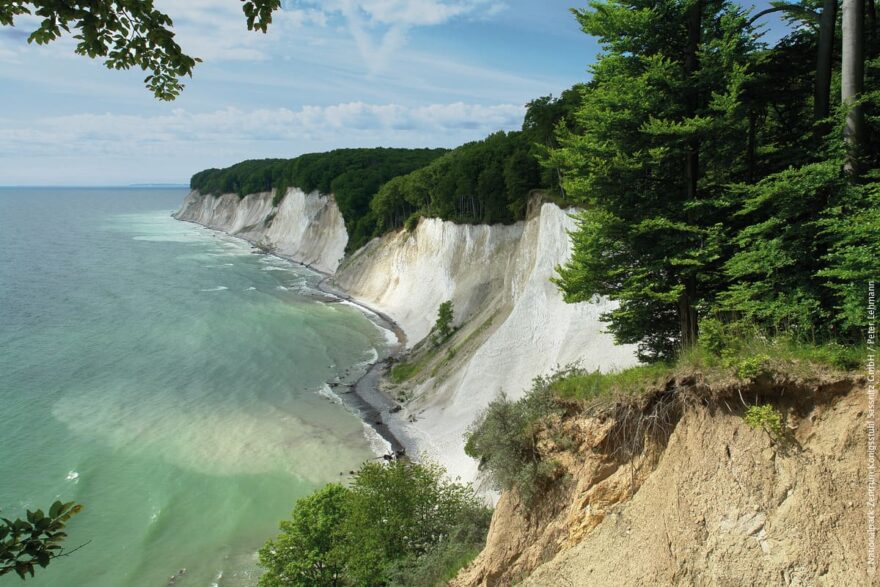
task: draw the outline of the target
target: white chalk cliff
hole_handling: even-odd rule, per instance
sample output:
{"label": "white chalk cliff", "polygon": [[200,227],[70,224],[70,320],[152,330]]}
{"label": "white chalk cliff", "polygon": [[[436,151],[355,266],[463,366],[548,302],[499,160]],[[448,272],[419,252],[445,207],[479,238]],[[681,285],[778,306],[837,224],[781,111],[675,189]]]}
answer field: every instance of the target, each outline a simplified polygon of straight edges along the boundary
{"label": "white chalk cliff", "polygon": [[273,206],[273,192],[255,193],[240,199],[236,194],[228,194],[216,197],[194,191],[189,194],[174,217],[180,220],[189,221],[242,238],[325,273],[333,273],[343,258],[348,237],[342,216],[332,196],[323,195],[316,192],[307,194],[297,188],[291,188],[277,207]]}
{"label": "white chalk cliff", "polygon": [[400,231],[375,239],[341,263],[347,241],[343,220],[332,196],[292,189],[277,208],[272,207],[272,193],[254,194],[241,199],[234,195],[214,196],[190,193],[175,217],[239,236],[324,272],[334,273],[333,282],[358,300],[390,316],[405,330],[410,348],[431,332],[441,302],[452,300],[464,350],[451,361],[451,367],[416,384],[405,414],[414,416],[414,423],[400,418],[392,425],[418,441],[419,448],[448,468],[451,474],[472,481],[476,476],[476,463],[463,453],[464,434],[479,412],[502,391],[512,398],[521,397],[535,376],[551,374],[557,367],[579,362],[582,368],[608,370],[630,366],[636,363],[634,346],[616,346],[598,316],[609,308],[608,302],[566,304],[550,279],[556,266],[566,261],[572,252],[567,232],[575,226],[572,217],[554,204],[544,204],[532,211],[528,220],[511,225],[461,225],[437,219],[423,219],[413,232]]}
{"label": "white chalk cliff", "polygon": [[417,384],[407,410],[416,420],[406,424],[406,433],[416,437],[421,450],[444,465],[454,475],[470,481],[476,477],[476,462],[464,454],[464,433],[481,410],[502,391],[514,399],[522,396],[536,376],[550,374],[558,367],[576,363],[587,369],[611,370],[635,365],[635,347],[615,345],[598,317],[610,308],[609,302],[566,304],[555,285],[550,282],[556,266],[570,258],[571,248],[567,232],[575,227],[570,214],[553,204],[544,204],[526,221],[507,226],[461,225],[435,219],[424,219],[412,233],[402,231],[374,240],[342,265],[333,280],[353,296],[393,317],[406,330],[410,347],[427,335],[436,319],[439,304],[452,299],[458,324],[463,325],[457,340],[476,339],[476,344],[452,359],[452,368]]}

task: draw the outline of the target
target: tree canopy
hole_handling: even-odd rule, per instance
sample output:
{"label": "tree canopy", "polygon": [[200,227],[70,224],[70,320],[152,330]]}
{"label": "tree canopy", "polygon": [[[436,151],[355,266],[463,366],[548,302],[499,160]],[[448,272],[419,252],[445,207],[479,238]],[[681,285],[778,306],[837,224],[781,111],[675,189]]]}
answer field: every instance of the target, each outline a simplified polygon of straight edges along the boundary
{"label": "tree canopy", "polygon": [[[618,342],[639,343],[642,359],[668,359],[697,340],[700,319],[718,316],[804,337],[856,340],[865,320],[855,310],[868,276],[880,274],[880,260],[868,233],[880,230],[876,217],[878,48],[876,25],[865,50],[865,90],[855,100],[875,132],[861,133],[858,145],[842,128],[851,126],[852,99],[833,100],[825,106],[826,93],[829,35],[833,40],[835,27],[800,27],[771,47],[762,43],[751,18],[734,3],[714,0],[607,0],[575,13],[585,32],[598,37],[604,47],[574,115],[577,127],[556,132],[560,147],[552,150],[544,164],[562,169],[565,192],[582,205],[572,260],[560,269],[557,281],[569,302],[605,295],[620,304],[605,316]],[[857,156],[860,176],[848,172]],[[826,17],[837,9],[826,2]]]}
{"label": "tree canopy", "polygon": [[451,565],[460,564],[463,555],[472,558],[481,549],[488,527],[490,512],[477,498],[470,486],[448,481],[443,469],[437,465],[395,461],[388,463],[366,463],[354,476],[350,486],[331,484],[296,502],[291,520],[281,522],[281,534],[260,549],[260,563],[266,570],[260,581],[261,587],[292,587],[409,585],[432,586],[443,580]]}
{"label": "tree canopy", "polygon": [[308,193],[316,190],[325,194],[333,194],[343,216],[349,236],[349,249],[357,249],[376,233],[376,218],[370,207],[371,200],[385,182],[395,177],[407,174],[430,163],[445,153],[445,149],[409,149],[375,148],[371,149],[341,149],[323,153],[306,154],[292,159],[272,159],[244,161],[225,169],[209,169],[194,175],[190,183],[191,188],[206,194],[218,195],[232,193],[243,197],[252,193],[275,191],[275,204],[279,204],[289,187],[297,187]]}
{"label": "tree canopy", "polygon": [[56,500],[46,514],[41,510],[27,511],[25,519],[12,520],[0,517],[0,572],[0,576],[14,572],[22,579],[34,576],[36,567],[46,568],[53,559],[66,555],[62,544],[67,536],[65,529],[66,525],[72,517],[81,511],[82,506],[73,502],[65,503]]}
{"label": "tree canopy", "polygon": [[[79,55],[102,59],[109,69],[129,69],[135,66],[150,74],[145,78],[145,86],[160,100],[173,101],[185,87],[180,79],[192,75],[193,69],[200,60],[185,53],[176,41],[171,17],[155,8],[153,0],[10,0],[0,3],[0,25],[14,26],[16,17],[33,15],[42,19],[37,29],[29,35],[28,42],[44,45],[54,41],[66,33],[72,33],[77,43],[75,51]],[[244,0],[242,6],[248,30],[265,32],[271,22],[273,12],[281,6],[280,0]]]}
{"label": "tree canopy", "polygon": [[249,194],[275,190],[277,205],[290,186],[334,195],[343,215],[349,235],[349,250],[355,250],[371,238],[407,225],[412,226],[421,217],[434,217],[465,223],[511,223],[525,218],[530,194],[536,189],[560,193],[560,171],[556,168],[541,168],[537,157],[555,143],[555,128],[575,129],[573,111],[581,96],[576,88],[565,92],[558,98],[547,96],[529,103],[522,131],[495,133],[483,140],[471,142],[450,151],[443,149],[345,149],[303,155],[292,159],[270,159],[245,161],[224,169],[209,169],[195,174],[189,183],[192,189],[216,195],[235,193],[242,197]]}

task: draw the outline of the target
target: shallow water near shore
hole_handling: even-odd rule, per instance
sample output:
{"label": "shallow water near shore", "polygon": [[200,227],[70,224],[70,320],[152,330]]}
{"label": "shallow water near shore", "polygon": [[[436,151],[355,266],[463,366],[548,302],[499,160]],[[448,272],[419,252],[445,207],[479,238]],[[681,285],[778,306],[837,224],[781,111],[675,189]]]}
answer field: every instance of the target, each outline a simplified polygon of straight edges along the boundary
{"label": "shallow water near shore", "polygon": [[169,217],[187,192],[181,189],[32,189],[0,189],[0,511],[0,516],[17,517],[26,509],[47,508],[54,499],[76,500],[86,507],[69,525],[68,547],[89,544],[69,557],[55,561],[27,584],[39,586],[162,586],[183,568],[174,585],[252,585],[257,581],[256,552],[302,495],[354,468],[383,448],[382,441],[346,408],[326,396],[326,381],[352,380],[365,371],[370,360],[388,353],[388,337],[355,307],[323,301],[315,292],[320,276],[276,258],[258,254],[246,243]]}

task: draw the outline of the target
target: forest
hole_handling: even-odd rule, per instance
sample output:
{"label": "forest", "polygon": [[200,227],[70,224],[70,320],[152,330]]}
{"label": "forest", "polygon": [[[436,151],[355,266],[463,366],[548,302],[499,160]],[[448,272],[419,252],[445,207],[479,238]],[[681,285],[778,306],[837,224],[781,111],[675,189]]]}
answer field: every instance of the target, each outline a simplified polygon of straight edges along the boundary
{"label": "forest", "polygon": [[292,159],[270,159],[245,161],[224,169],[209,169],[195,174],[189,183],[192,189],[217,196],[228,193],[244,195],[275,190],[277,205],[290,186],[334,195],[345,220],[349,236],[348,250],[356,250],[371,238],[401,227],[410,219],[409,227],[420,217],[436,217],[463,223],[510,223],[524,218],[530,193],[539,187],[549,192],[559,189],[559,170],[542,168],[538,159],[543,149],[555,145],[555,130],[558,124],[568,129],[573,124],[572,113],[579,97],[576,87],[555,98],[548,96],[529,103],[521,131],[495,133],[484,140],[468,143],[450,151],[443,149],[341,149],[323,153],[306,154]]}
{"label": "forest", "polygon": [[[696,343],[702,321],[713,320],[816,342],[861,342],[868,319],[865,309],[869,280],[880,276],[880,187],[878,180],[878,106],[880,71],[878,27],[874,2],[775,4],[773,8],[753,15],[737,4],[715,0],[647,2],[615,0],[574,12],[583,30],[599,39],[603,50],[582,93],[574,131],[558,130],[559,145],[544,162],[561,168],[565,192],[580,204],[579,229],[573,236],[574,254],[556,280],[569,302],[604,295],[620,304],[605,316],[618,342],[638,344],[644,360],[670,359]],[[772,11],[791,22],[790,33],[771,46],[762,41],[762,23]]]}
{"label": "forest", "polygon": [[375,148],[371,149],[340,149],[325,153],[307,154],[291,159],[270,159],[245,161],[224,169],[209,169],[194,175],[190,184],[192,189],[217,196],[231,192],[242,197],[252,193],[275,191],[275,205],[279,203],[290,187],[297,187],[308,193],[316,190],[325,194],[333,194],[343,216],[349,236],[349,249],[355,250],[375,234],[375,222],[370,209],[370,202],[373,196],[386,181],[424,166],[446,152],[444,149],[407,149]]}

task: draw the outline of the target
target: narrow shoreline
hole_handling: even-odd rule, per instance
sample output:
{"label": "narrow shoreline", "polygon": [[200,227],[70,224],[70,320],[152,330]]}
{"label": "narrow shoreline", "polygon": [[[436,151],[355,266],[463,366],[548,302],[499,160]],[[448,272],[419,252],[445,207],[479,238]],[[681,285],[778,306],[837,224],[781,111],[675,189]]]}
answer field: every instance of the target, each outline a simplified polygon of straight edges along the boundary
{"label": "narrow shoreline", "polygon": [[[351,384],[333,384],[327,382],[334,394],[368,426],[390,445],[391,455],[398,455],[406,452],[408,444],[414,447],[414,441],[405,442],[392,431],[385,420],[400,405],[382,390],[380,383],[387,364],[397,358],[406,349],[407,337],[401,326],[386,314],[354,298],[342,290],[328,284],[333,275],[271,249],[244,237],[206,226],[197,222],[178,218],[175,212],[170,215],[175,220],[192,224],[248,243],[265,255],[272,255],[323,277],[316,286],[318,291],[338,302],[347,302],[375,316],[378,327],[383,327],[393,332],[397,339],[397,344],[390,349],[388,356],[384,359],[373,362],[364,374]],[[339,392],[334,385],[348,386],[348,391]]]}

